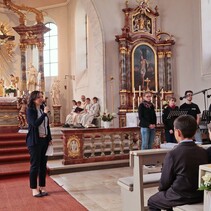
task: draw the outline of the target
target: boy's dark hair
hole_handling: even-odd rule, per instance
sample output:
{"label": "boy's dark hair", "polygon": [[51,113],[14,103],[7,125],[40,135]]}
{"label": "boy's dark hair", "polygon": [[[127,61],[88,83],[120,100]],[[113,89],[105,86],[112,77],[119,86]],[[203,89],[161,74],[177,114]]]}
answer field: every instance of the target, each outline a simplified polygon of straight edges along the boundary
{"label": "boy's dark hair", "polygon": [[185,90],[185,95],[186,97],[187,93],[192,93],[193,95],[193,91],[191,90],[187,90],[186,92]]}
{"label": "boy's dark hair", "polygon": [[184,138],[191,138],[195,135],[197,128],[197,124],[195,118],[190,115],[183,115],[179,116],[179,117],[175,119],[174,123],[174,127],[175,129],[179,129],[181,132]]}

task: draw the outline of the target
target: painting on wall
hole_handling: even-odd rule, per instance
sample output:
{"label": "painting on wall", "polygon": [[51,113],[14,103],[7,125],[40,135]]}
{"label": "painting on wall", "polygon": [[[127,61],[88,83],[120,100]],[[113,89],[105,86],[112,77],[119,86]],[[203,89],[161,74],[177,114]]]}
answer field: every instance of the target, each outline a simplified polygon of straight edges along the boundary
{"label": "painting on wall", "polygon": [[137,91],[141,88],[142,92],[144,90],[156,91],[157,83],[157,61],[156,54],[153,48],[148,44],[140,44],[136,46],[135,46],[133,50],[132,57],[132,83],[135,90],[136,91]]}

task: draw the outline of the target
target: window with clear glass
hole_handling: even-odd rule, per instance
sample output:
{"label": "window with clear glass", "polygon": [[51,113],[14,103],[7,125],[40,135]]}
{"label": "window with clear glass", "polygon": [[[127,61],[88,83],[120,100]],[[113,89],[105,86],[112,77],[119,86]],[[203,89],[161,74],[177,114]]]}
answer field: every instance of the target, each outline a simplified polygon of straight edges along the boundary
{"label": "window with clear glass", "polygon": [[44,49],[44,75],[45,77],[50,76],[58,76],[58,33],[56,24],[52,23],[46,23],[45,25],[52,30],[44,34],[44,40],[45,44]]}

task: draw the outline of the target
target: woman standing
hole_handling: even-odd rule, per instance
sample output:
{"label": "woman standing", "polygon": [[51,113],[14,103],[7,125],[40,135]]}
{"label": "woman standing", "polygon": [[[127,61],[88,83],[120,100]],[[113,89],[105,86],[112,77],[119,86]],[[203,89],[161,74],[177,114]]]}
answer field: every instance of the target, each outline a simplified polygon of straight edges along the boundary
{"label": "woman standing", "polygon": [[152,96],[151,92],[148,91],[143,94],[143,101],[139,106],[138,111],[140,123],[141,130],[142,144],[141,149],[143,150],[148,149],[152,149],[152,146],[154,141],[155,135],[156,117],[154,106],[151,101]]}
{"label": "woman standing", "polygon": [[[26,143],[29,151],[30,157],[30,187],[32,190],[32,195],[35,197],[40,197],[48,195],[45,190],[46,180],[46,168],[47,158],[46,153],[49,143],[52,144],[51,141],[52,140],[50,130],[49,124],[49,120],[47,115],[49,108],[44,106],[44,101],[42,92],[38,91],[34,91],[30,94],[27,112],[28,129],[28,133],[26,139]],[[39,177],[39,188],[37,188],[37,177]]]}

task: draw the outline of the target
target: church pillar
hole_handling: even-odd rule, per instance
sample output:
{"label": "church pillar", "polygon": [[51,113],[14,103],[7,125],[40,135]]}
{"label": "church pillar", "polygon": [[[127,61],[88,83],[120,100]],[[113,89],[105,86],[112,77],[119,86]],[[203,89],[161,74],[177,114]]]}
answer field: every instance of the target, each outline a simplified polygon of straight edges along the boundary
{"label": "church pillar", "polygon": [[24,43],[20,43],[21,59],[21,87],[20,91],[22,92],[27,90],[26,83],[27,83],[26,74],[26,52],[27,44]]}
{"label": "church pillar", "polygon": [[41,42],[38,44],[37,45],[39,52],[39,66],[38,70],[41,75],[41,91],[45,92],[43,91],[45,91],[45,87],[44,72],[44,64],[43,60],[44,62],[43,53],[44,44],[45,43]]}

